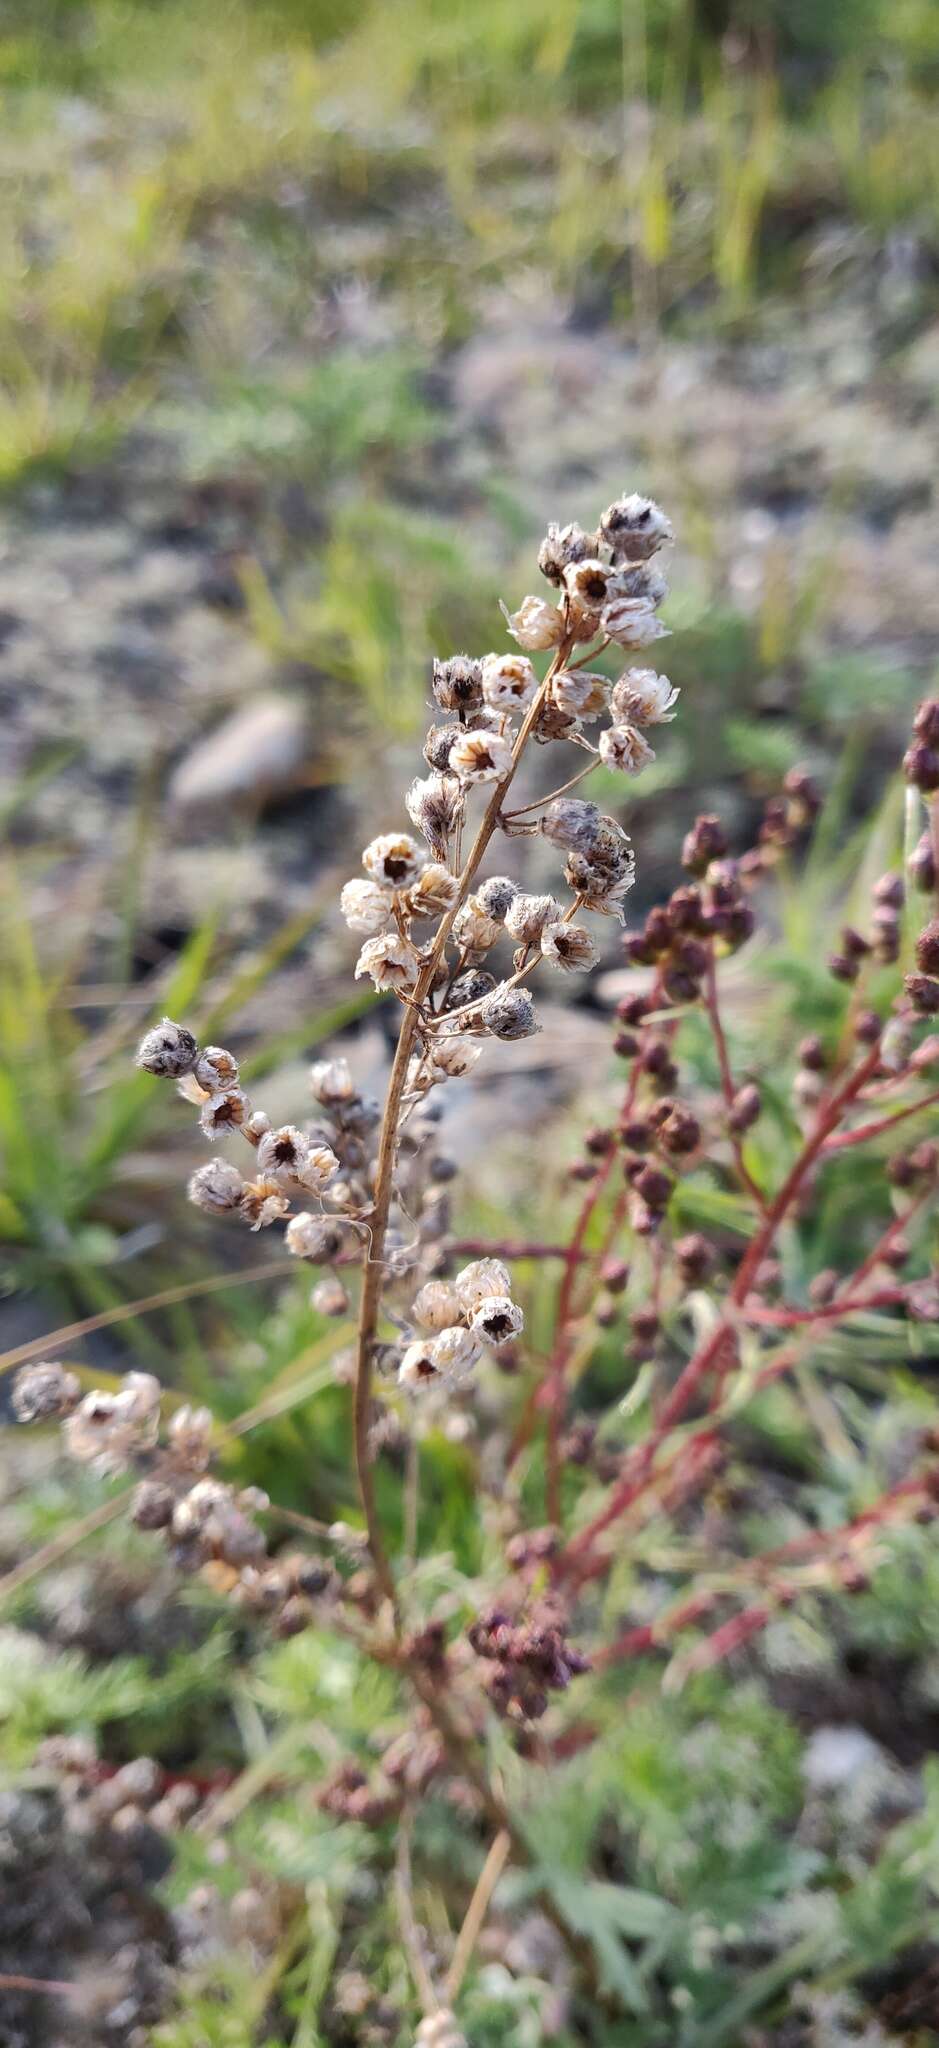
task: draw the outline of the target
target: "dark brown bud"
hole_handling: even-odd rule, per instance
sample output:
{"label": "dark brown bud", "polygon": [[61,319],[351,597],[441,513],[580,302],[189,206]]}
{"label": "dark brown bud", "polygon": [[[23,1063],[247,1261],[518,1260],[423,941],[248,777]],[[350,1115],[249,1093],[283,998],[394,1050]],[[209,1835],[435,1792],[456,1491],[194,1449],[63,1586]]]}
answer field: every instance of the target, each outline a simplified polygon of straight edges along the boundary
{"label": "dark brown bud", "polygon": [[655,948],[644,934],[627,936],[624,942],[625,952],[631,964],[635,966],[654,966],[657,956]]}
{"label": "dark brown bud", "polygon": [[677,1241],[674,1248],[676,1262],[681,1279],[688,1285],[698,1285],[707,1275],[713,1264],[713,1251],[706,1238],[701,1233],[690,1233]]}
{"label": "dark brown bud", "polygon": [[688,933],[700,936],[704,929],[703,916],[703,902],[700,889],[694,883],[685,885],[674,891],[668,902],[667,911],[672,930],[676,933]]}
{"label": "dark brown bud", "polygon": [[832,976],[843,983],[852,983],[857,979],[859,970],[857,961],[842,954],[832,954],[828,960],[828,969]]}
{"label": "dark brown bud", "polygon": [[621,1294],[627,1287],[630,1276],[630,1267],[626,1261],[613,1257],[608,1257],[602,1263],[600,1270],[600,1278],[607,1291],[611,1294]]}
{"label": "dark brown bud", "polygon": [[872,893],[874,901],[896,910],[902,909],[905,901],[905,888],[902,876],[895,872],[885,872],[875,884]]}
{"label": "dark brown bud", "polygon": [[625,1026],[638,1027],[643,1023],[651,1007],[649,997],[645,995],[622,998],[616,1006],[616,1015]]}
{"label": "dark brown bud", "polygon": [[619,1304],[608,1291],[602,1291],[596,1298],[593,1310],[594,1319],[598,1326],[602,1328],[612,1327],[617,1320],[619,1313]]}
{"label": "dark brown bud", "polygon": [[639,1042],[631,1032],[625,1031],[619,1031],[614,1035],[613,1044],[613,1051],[618,1057],[631,1058],[639,1051]]}
{"label": "dark brown bud", "polygon": [[653,1309],[638,1309],[630,1319],[633,1355],[640,1358],[651,1355],[659,1330],[659,1317]]}
{"label": "dark brown bud", "polygon": [[798,1049],[799,1060],[802,1066],[814,1072],[820,1072],[824,1070],[826,1061],[824,1048],[821,1039],[814,1034],[801,1039]]}
{"label": "dark brown bud", "polygon": [[701,1126],[693,1113],[682,1105],[677,1105],[660,1126],[659,1135],[660,1142],[666,1152],[675,1157],[683,1157],[695,1152],[701,1142]]}
{"label": "dark brown bud", "polygon": [[841,945],[841,951],[851,959],[860,960],[870,953],[870,942],[852,926],[844,926],[840,935]]}
{"label": "dark brown bud", "polygon": [[931,976],[939,976],[939,918],[933,918],[919,934],[916,944],[916,959],[918,968],[925,974]]}
{"label": "dark brown bud", "polygon": [[759,1090],[755,1083],[745,1083],[736,1093],[728,1113],[728,1125],[735,1134],[740,1135],[750,1128],[759,1118],[761,1111],[761,1099]]}
{"label": "dark brown bud", "polygon": [[623,1146],[629,1151],[635,1153],[643,1153],[650,1149],[652,1142],[651,1121],[633,1116],[629,1118],[620,1125],[620,1139]]}
{"label": "dark brown bud", "polygon": [[669,1003],[675,1005],[682,1005],[696,1000],[699,994],[699,983],[695,976],[682,969],[676,968],[668,968],[663,977],[663,992]]}
{"label": "dark brown bud", "polygon": [[853,1029],[855,1038],[858,1043],[869,1046],[877,1045],[881,1032],[881,1021],[877,1013],[871,1010],[864,1010],[856,1018]]}
{"label": "dark brown bud", "polygon": [[915,1009],[920,1015],[931,1016],[939,1014],[939,981],[921,973],[910,973],[904,979],[904,988]]}
{"label": "dark brown bud", "polygon": [[593,1127],[585,1134],[584,1143],[586,1152],[594,1157],[602,1157],[608,1154],[614,1147],[616,1140],[614,1131],[610,1128],[598,1127]]}
{"label": "dark brown bud", "polygon": [[139,1528],[150,1531],[168,1527],[172,1520],[176,1497],[172,1488],[156,1479],[144,1479],[134,1490],[131,1507],[131,1519]]}
{"label": "dark brown bud", "polygon": [[670,1199],[673,1187],[673,1183],[669,1175],[652,1165],[644,1164],[635,1178],[633,1184],[638,1194],[653,1214],[664,1213]]}
{"label": "dark brown bud", "polygon": [[923,893],[931,893],[936,885],[936,865],[934,851],[930,834],[923,832],[907,863],[909,875],[916,889]]}
{"label": "dark brown bud", "polygon": [[917,740],[912,744],[903,757],[903,768],[907,781],[923,793],[930,794],[939,789],[939,747]]}
{"label": "dark brown bud", "polygon": [[713,860],[721,859],[727,854],[727,840],[719,818],[711,813],[698,816],[683,842],[681,858],[683,866],[693,875],[704,875]]}

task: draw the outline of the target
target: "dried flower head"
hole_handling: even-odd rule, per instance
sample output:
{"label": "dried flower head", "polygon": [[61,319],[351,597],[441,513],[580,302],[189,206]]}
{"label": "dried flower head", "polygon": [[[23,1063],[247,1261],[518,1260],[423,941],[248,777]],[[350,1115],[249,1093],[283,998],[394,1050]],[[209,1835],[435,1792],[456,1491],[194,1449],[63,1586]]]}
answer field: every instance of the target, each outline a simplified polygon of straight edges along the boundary
{"label": "dried flower head", "polygon": [[195,1064],[198,1054],[197,1042],[190,1031],[165,1017],[160,1024],[145,1035],[138,1048],[136,1064],[145,1071],[164,1078],[178,1078],[189,1072]]}
{"label": "dried flower head", "polygon": [[195,1206],[209,1213],[226,1213],[238,1208],[244,1185],[242,1174],[231,1163],[217,1157],[191,1175],[188,1185],[188,1198]]}
{"label": "dried flower head", "polygon": [[596,841],[601,823],[601,813],[595,803],[572,797],[554,799],[542,815],[540,821],[540,830],[552,843],[565,849],[588,853]]}
{"label": "dried flower head", "polygon": [[392,890],[366,878],[352,878],[343,886],[340,896],[340,911],[349,929],[358,934],[375,935],[387,930],[394,924],[394,898]]}
{"label": "dried flower head", "polygon": [[632,493],[625,494],[608,507],[601,517],[599,528],[602,539],[610,548],[616,561],[640,562],[647,559],[674,536],[672,526],[664,511],[651,499]]}
{"label": "dried flower head", "polygon": [[512,766],[512,746],[507,738],[476,729],[465,732],[454,745],[450,754],[450,767],[463,783],[474,784],[500,780],[507,776]]}
{"label": "dried flower head", "polygon": [[562,915],[561,904],[550,894],[535,895],[520,892],[509,907],[505,919],[506,929],[512,937],[522,944],[533,944],[540,941],[541,934],[546,925],[557,923]]}
{"label": "dried flower head", "polygon": [[18,1420],[23,1423],[33,1423],[66,1417],[78,1403],[81,1392],[80,1379],[57,1362],[43,1362],[27,1365],[17,1373],[14,1383],[11,1406]]}
{"label": "dried flower head", "polygon": [[600,617],[600,630],[610,639],[627,649],[642,648],[667,635],[668,631],[657,617],[654,607],[644,599],[616,596],[604,609]]}
{"label": "dried flower head", "polygon": [[585,972],[592,968],[598,956],[595,943],[590,933],[585,927],[562,920],[545,926],[541,934],[541,950],[544,957],[568,972]]}
{"label": "dried flower head", "polygon": [[559,645],[564,636],[565,624],[563,612],[537,595],[527,595],[516,612],[510,614],[505,605],[501,606],[509,632],[522,648],[529,652],[550,650]]}
{"label": "dried flower head", "polygon": [[485,1030],[497,1039],[512,1041],[530,1036],[538,1030],[533,1001],[529,990],[502,985],[495,990],[480,1007],[480,1021]]}
{"label": "dried flower head", "polygon": [[406,908],[414,918],[438,917],[451,908],[456,901],[459,889],[458,879],[441,862],[430,862],[424,869],[406,896]]}
{"label": "dried flower head", "polygon": [[[459,780],[451,774],[436,773],[428,777],[414,779],[406,793],[405,804],[410,818],[438,858],[445,859],[451,837],[462,813],[464,798]],[[439,765],[443,768],[447,767],[452,749],[463,736],[463,728],[456,726],[442,729],[448,736],[446,751]]]}
{"label": "dried flower head", "polygon": [[378,991],[408,992],[416,985],[420,968],[419,955],[411,944],[395,932],[369,939],[362,948],[355,969],[355,978],[370,977]]}
{"label": "dried flower head", "polygon": [[474,710],[482,701],[482,662],[461,654],[446,660],[434,660],[432,687],[435,701],[441,709],[462,714]]}
{"label": "dried flower head", "polygon": [[654,725],[672,722],[676,714],[674,708],[680,694],[679,689],[672,686],[668,678],[651,669],[631,669],[620,677],[612,692],[611,708],[617,722],[645,725]]}
{"label": "dried flower head", "polygon": [[199,1124],[206,1138],[212,1141],[239,1129],[243,1124],[250,1110],[249,1100],[240,1088],[235,1087],[209,1097],[200,1109]]}
{"label": "dried flower head", "polygon": [[578,524],[573,522],[561,526],[551,521],[539,549],[537,559],[538,567],[547,580],[558,587],[563,583],[565,570],[571,565],[597,554],[597,534],[586,534]]}
{"label": "dried flower head", "polygon": [[315,1100],[326,1108],[345,1109],[357,1098],[348,1062],[343,1057],[314,1062],[310,1069],[310,1087]]}
{"label": "dried flower head", "polygon": [[526,708],[537,693],[538,679],[531,662],[525,655],[509,653],[503,654],[493,653],[484,657],[482,665],[482,686],[484,702],[493,710],[502,713]]}
{"label": "dried flower head", "polygon": [[511,1278],[508,1268],[503,1261],[493,1257],[486,1257],[472,1262],[459,1273],[454,1283],[457,1296],[465,1312],[472,1312],[486,1298],[511,1296]]}
{"label": "dried flower head", "polygon": [[599,746],[600,756],[605,765],[630,775],[638,775],[655,760],[655,754],[642,733],[635,727],[628,725],[615,725],[606,729],[600,736]]}
{"label": "dried flower head", "polygon": [[437,1332],[458,1322],[461,1312],[461,1303],[455,1288],[451,1282],[443,1280],[430,1280],[420,1289],[414,1300],[411,1312],[415,1321],[427,1331]]}
{"label": "dried flower head", "polygon": [[457,913],[452,928],[455,942],[467,953],[484,952],[497,942],[502,932],[501,924],[486,913],[476,895],[469,897]]}
{"label": "dried flower head", "polygon": [[405,833],[386,833],[378,836],[367,845],[362,854],[362,865],[373,881],[398,889],[407,888],[416,878],[426,858],[422,850],[411,836]]}
{"label": "dried flower head", "polygon": [[322,1262],[335,1256],[341,1242],[340,1231],[332,1218],[303,1211],[289,1218],[285,1234],[286,1249],[294,1256],[304,1258],[313,1262]]}
{"label": "dried flower head", "polygon": [[607,677],[582,669],[558,672],[552,680],[551,693],[553,703],[562,714],[590,723],[603,715],[609,707],[612,685]]}
{"label": "dried flower head", "polygon": [[470,1327],[489,1346],[497,1348],[521,1333],[524,1327],[524,1317],[521,1309],[506,1295],[487,1295],[471,1312]]}
{"label": "dried flower head", "polygon": [[498,923],[503,922],[512,903],[519,892],[517,884],[508,877],[494,876],[484,881],[475,892],[475,900],[485,915]]}
{"label": "dried flower head", "polygon": [[159,1428],[161,1392],[159,1383],[152,1374],[132,1372],[124,1376],[116,1394],[92,1389],[67,1417],[64,1427],[64,1443],[68,1454],[79,1462],[92,1463],[101,1473],[115,1473],[124,1469],[134,1456],[154,1446]]}

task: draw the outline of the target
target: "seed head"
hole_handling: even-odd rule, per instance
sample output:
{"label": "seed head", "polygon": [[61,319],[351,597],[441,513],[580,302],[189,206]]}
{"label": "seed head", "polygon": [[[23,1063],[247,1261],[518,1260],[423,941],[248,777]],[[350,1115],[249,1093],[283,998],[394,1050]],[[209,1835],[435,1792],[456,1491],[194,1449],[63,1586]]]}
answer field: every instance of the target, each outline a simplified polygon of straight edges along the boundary
{"label": "seed head", "polygon": [[69,1414],[79,1401],[81,1390],[79,1379],[56,1362],[38,1362],[20,1369],[14,1382],[11,1405],[18,1420],[23,1423],[32,1423],[61,1418]]}
{"label": "seed head", "polygon": [[[446,859],[450,839],[461,814],[463,795],[459,780],[451,774],[436,773],[428,777],[414,779],[407,792],[405,802],[409,817],[426,840],[432,851],[440,859]],[[451,749],[463,738],[463,729],[458,726],[440,729],[451,736],[440,767],[447,768]]]}
{"label": "seed head", "polygon": [[550,804],[540,820],[540,830],[549,841],[565,849],[589,853],[597,839],[601,820],[599,808],[595,803],[575,798],[558,798]]}
{"label": "seed head", "polygon": [[239,1076],[238,1064],[231,1052],[224,1048],[208,1047],[199,1054],[194,1071],[194,1077],[198,1085],[209,1095],[222,1092],[238,1084]]}
{"label": "seed head", "polygon": [[606,766],[616,769],[634,777],[654,761],[656,755],[638,728],[628,725],[615,725],[608,728],[601,734],[599,744],[600,757]]}
{"label": "seed head", "polygon": [[254,1232],[268,1227],[290,1212],[290,1200],[279,1179],[273,1175],[259,1175],[256,1179],[245,1182],[239,1206],[241,1215]]}
{"label": "seed head", "polygon": [[619,593],[616,569],[596,558],[587,557],[567,567],[564,574],[564,584],[576,610],[587,615],[598,615],[609,598]]}
{"label": "seed head", "polygon": [[476,895],[471,895],[461,907],[454,920],[452,930],[454,940],[463,951],[470,953],[484,953],[496,943],[502,934],[501,924],[486,913]]}
{"label": "seed head", "polygon": [[553,896],[528,894],[519,892],[509,907],[505,919],[506,929],[515,940],[524,945],[540,942],[541,934],[546,926],[558,922],[561,916],[561,906]]}
{"label": "seed head", "polygon": [[483,881],[475,893],[475,899],[484,914],[499,923],[503,922],[512,903],[519,892],[517,885],[508,877],[496,876]]}
{"label": "seed head", "polygon": [[372,881],[398,889],[405,889],[416,879],[426,857],[413,838],[405,833],[380,835],[370,842],[363,851],[362,864]]}
{"label": "seed head", "polygon": [[511,988],[504,984],[495,990],[480,1009],[480,1020],[485,1030],[497,1039],[512,1041],[532,1035],[537,1031],[533,1001],[529,992],[522,988]]}
{"label": "seed head", "polygon": [[192,1174],[188,1184],[188,1198],[197,1207],[209,1213],[221,1213],[230,1212],[238,1208],[244,1186],[243,1177],[235,1167],[221,1158],[215,1158]]}
{"label": "seed head", "polygon": [[621,497],[607,508],[601,518],[599,528],[601,538],[610,548],[616,561],[643,562],[674,537],[671,522],[655,501],[633,493]]}
{"label": "seed head", "polygon": [[446,660],[434,660],[432,686],[434,698],[439,707],[445,711],[463,713],[474,710],[482,701],[482,663],[461,653]]}
{"label": "seed head", "polygon": [[334,1319],[343,1317],[349,1309],[349,1297],[340,1280],[335,1275],[322,1280],[312,1289],[310,1299],[311,1306],[317,1314]]}
{"label": "seed head", "polygon": [[310,1068],[310,1087],[315,1100],[327,1108],[341,1109],[353,1102],[356,1095],[348,1062],[342,1057],[315,1062]]}
{"label": "seed head", "polygon": [[235,1087],[209,1097],[200,1111],[199,1122],[204,1135],[211,1141],[240,1128],[248,1115],[250,1107],[247,1097],[240,1088]]}
{"label": "seed head", "polygon": [[454,1031],[452,1035],[441,1034],[434,1042],[429,1053],[430,1064],[436,1077],[446,1079],[457,1079],[465,1077],[476,1064],[481,1054],[482,1048],[479,1043]]}
{"label": "seed head", "polygon": [[152,1374],[132,1372],[124,1376],[116,1394],[93,1389],[68,1416],[64,1426],[64,1443],[68,1454],[79,1462],[90,1463],[101,1473],[121,1472],[133,1457],[155,1445],[159,1428],[161,1391],[159,1383]]}
{"label": "seed head", "polygon": [[508,774],[512,766],[512,746],[507,738],[478,729],[465,732],[450,750],[449,766],[462,783],[470,785],[501,780]]}
{"label": "seed head", "polygon": [[168,1446],[175,1465],[182,1470],[192,1472],[204,1471],[210,1462],[213,1424],[210,1411],[206,1407],[196,1408],[186,1404],[173,1413],[167,1428]]}
{"label": "seed head", "polygon": [[926,975],[939,976],[939,918],[933,918],[919,934],[916,944],[916,958],[919,969]]}
{"label": "seed head", "polygon": [[149,1073],[166,1078],[179,1078],[193,1069],[198,1055],[198,1046],[193,1034],[167,1017],[141,1040],[136,1057],[136,1065]]}
{"label": "seed head", "polygon": [[[425,760],[432,769],[438,772],[447,771],[450,749],[459,736],[463,728],[458,722],[448,722],[447,724],[431,726],[426,737],[423,750]],[[477,712],[474,716],[478,722],[481,714]],[[409,815],[413,815],[409,807]]]}
{"label": "seed head", "polygon": [[517,611],[510,614],[504,604],[500,605],[510,634],[525,651],[548,651],[559,644],[564,636],[565,626],[564,615],[560,610],[539,596],[527,595]]}
{"label": "seed head", "polygon": [[557,586],[563,583],[565,570],[572,564],[597,554],[597,535],[585,533],[577,523],[571,523],[561,526],[551,522],[539,549],[537,559],[539,569],[548,581]]}
{"label": "seed head", "polygon": [[286,1248],[291,1255],[307,1259],[316,1264],[334,1257],[340,1245],[340,1232],[333,1219],[304,1211],[292,1217],[288,1223],[285,1234]]}

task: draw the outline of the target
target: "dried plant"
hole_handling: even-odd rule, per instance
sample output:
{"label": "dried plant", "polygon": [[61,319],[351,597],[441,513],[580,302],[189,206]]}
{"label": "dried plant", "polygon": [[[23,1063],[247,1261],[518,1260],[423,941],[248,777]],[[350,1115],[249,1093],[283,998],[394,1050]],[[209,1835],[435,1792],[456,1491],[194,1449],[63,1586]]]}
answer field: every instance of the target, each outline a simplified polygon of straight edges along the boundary
{"label": "dried plant", "polygon": [[[885,1527],[939,1513],[937,1446],[921,1432],[891,1488],[855,1519],[753,1557],[726,1545],[672,1602],[610,1633],[595,1595],[625,1543],[655,1515],[685,1515],[708,1494],[745,1406],[806,1358],[819,1335],[873,1312],[934,1321],[939,1303],[918,1248],[937,1180],[937,1147],[919,1141],[878,1166],[884,1211],[880,1233],[848,1270],[815,1272],[800,1298],[789,1298],[779,1248],[815,1200],[827,1162],[890,1138],[939,1096],[928,1080],[939,1054],[928,1020],[939,1011],[939,918],[911,919],[902,876],[884,875],[873,892],[869,933],[846,928],[829,970],[852,994],[841,1032],[803,1040],[774,1174],[750,1141],[766,1110],[762,1076],[733,1072],[717,970],[748,941],[772,870],[810,833],[818,801],[810,776],[795,770],[766,811],[756,846],[734,859],[718,817],[698,817],[684,841],[686,879],[624,944],[632,976],[613,1041],[626,1072],[619,1109],[589,1131],[570,1178],[584,1193],[564,1244],[463,1244],[452,1237],[449,1188],[456,1166],[439,1146],[432,1091],[469,1072],[490,1039],[517,1040],[537,1030],[533,970],[587,971],[597,953],[585,916],[624,918],[635,865],[626,832],[573,790],[599,761],[635,775],[653,758],[648,732],[674,718],[677,692],[652,668],[628,668],[615,683],[589,665],[610,648],[647,648],[665,632],[656,613],[666,588],[654,560],[671,529],[652,501],[629,495],[607,509],[596,532],[550,526],[537,560],[557,599],[528,596],[506,622],[521,652],[435,662],[426,769],[404,798],[415,835],[394,828],[372,839],[341,897],[342,916],[363,941],[356,971],[399,1000],[402,1019],[383,1106],[362,1097],[341,1057],[314,1067],[315,1122],[277,1127],[243,1093],[235,1057],[167,1019],[142,1041],[140,1066],[177,1082],[209,1140],[236,1132],[252,1153],[248,1172],[216,1156],[190,1180],[191,1201],[255,1230],[282,1223],[289,1253],[324,1269],[311,1298],[323,1315],[347,1315],[349,1274],[359,1273],[358,1339],[349,1370],[363,1530],[291,1519],[319,1539],[317,1554],[270,1551],[258,1522],[271,1503],[210,1475],[215,1436],[210,1412],[179,1407],[161,1432],[161,1388],[147,1373],[129,1373],[117,1393],[86,1393],[62,1365],[41,1362],[19,1375],[14,1402],[23,1421],[62,1416],[68,1452],[102,1470],[138,1469],[132,1512],[139,1527],[164,1532],[173,1556],[290,1635],[312,1622],[341,1632],[412,1687],[416,1709],[372,1771],[344,1761],[319,1791],[325,1811],[375,1826],[395,1822],[401,1930],[423,2014],[416,2038],[431,2048],[460,2048],[453,2008],[505,1861],[532,1862],[524,1817],[486,1758],[486,1715],[500,1716],[533,1774],[592,1734],[585,1720],[552,1737],[540,1728],[552,1701],[588,1670],[663,1649],[669,1686],[741,1648],[806,1590],[857,1591],[871,1571]],[[468,1403],[485,1354],[499,1367],[509,1411],[479,1469],[504,1533],[504,1583],[454,1630],[452,1604],[426,1613],[412,1584],[418,1436],[427,1415]],[[443,1781],[489,1827],[490,1847],[445,1975],[416,1923],[409,1858],[412,1807],[432,1780]],[[936,892],[939,703],[921,706],[906,763],[912,891]],[[622,1326],[633,1441],[571,1410],[580,1372],[602,1334]],[[516,1256],[562,1263],[549,1352],[526,1361],[511,1263]],[[563,857],[564,894],[529,894],[507,874],[482,872],[493,841],[540,833]],[[745,1223],[710,1239],[677,1223],[683,1177],[703,1169],[736,1199]],[[511,788],[529,743],[573,745],[588,758],[558,788],[511,809]],[[405,1449],[404,1548],[393,1557],[377,1509],[373,1461],[388,1446]],[[719,1089],[704,1098],[683,1074],[678,1031],[694,1012],[709,1029]],[[547,1889],[539,1898],[596,1996],[595,1950]],[[517,1474],[544,1442],[544,1522],[527,1526]],[[870,975],[903,959],[905,911],[917,963],[889,993]],[[470,810],[483,804],[464,855]],[[530,656],[549,656],[540,680]]]}

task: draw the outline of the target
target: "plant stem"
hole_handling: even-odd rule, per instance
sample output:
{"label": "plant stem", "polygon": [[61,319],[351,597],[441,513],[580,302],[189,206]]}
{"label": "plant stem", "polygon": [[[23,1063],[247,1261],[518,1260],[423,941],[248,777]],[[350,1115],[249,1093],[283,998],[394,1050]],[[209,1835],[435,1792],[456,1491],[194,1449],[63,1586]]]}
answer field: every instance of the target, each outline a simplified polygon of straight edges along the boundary
{"label": "plant stem", "polygon": [[511,1841],[508,1833],[502,1829],[494,1838],[478,1879],[459,1933],[450,1967],[445,1980],[444,1993],[447,2003],[451,2008],[455,2005],[477,1940],[484,1924],[493,1894],[511,1851]]}

